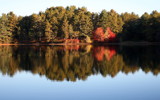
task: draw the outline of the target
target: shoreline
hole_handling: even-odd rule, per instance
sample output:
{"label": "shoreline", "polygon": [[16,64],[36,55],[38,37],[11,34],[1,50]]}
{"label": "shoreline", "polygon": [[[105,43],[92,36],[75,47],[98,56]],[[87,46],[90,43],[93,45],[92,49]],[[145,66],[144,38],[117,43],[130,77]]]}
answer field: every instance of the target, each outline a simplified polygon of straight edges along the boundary
{"label": "shoreline", "polygon": [[0,44],[0,46],[14,46],[18,45],[16,46],[20,45],[18,46],[23,45],[27,45],[25,46],[30,45],[41,46],[45,45],[43,46],[47,45],[45,46],[49,45],[47,46],[51,45],[49,46],[56,45],[54,46],[58,45],[56,46],[61,45],[123,45],[127,46],[138,45],[160,45],[160,42],[138,42],[126,41],[128,42],[123,42],[109,43],[8,43]]}
{"label": "shoreline", "polygon": [[12,43],[8,44],[9,43],[5,44],[0,44],[0,46],[4,46],[2,45],[6,46],[10,46],[23,45],[33,45],[38,46],[41,45],[39,46],[44,45],[93,45],[90,43],[66,43],[68,44],[64,43]]}

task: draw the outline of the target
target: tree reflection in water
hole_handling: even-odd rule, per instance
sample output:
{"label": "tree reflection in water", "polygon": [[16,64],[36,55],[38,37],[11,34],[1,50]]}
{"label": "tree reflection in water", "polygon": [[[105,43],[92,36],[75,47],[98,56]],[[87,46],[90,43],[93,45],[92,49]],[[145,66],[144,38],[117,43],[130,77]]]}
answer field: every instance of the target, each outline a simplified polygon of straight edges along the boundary
{"label": "tree reflection in water", "polygon": [[129,72],[133,73],[141,69],[146,73],[151,71],[154,75],[158,75],[160,71],[160,47],[156,46],[106,46],[78,45],[69,45],[67,46],[0,46],[0,70],[3,75],[7,74],[8,75],[12,76],[18,71],[28,71],[34,74],[45,75],[48,79],[52,80],[61,81],[66,80],[71,81],[82,80],[86,80],[88,76],[97,74],[101,74],[103,76],[108,76],[115,77],[117,73],[122,72],[126,74],[131,73]]}

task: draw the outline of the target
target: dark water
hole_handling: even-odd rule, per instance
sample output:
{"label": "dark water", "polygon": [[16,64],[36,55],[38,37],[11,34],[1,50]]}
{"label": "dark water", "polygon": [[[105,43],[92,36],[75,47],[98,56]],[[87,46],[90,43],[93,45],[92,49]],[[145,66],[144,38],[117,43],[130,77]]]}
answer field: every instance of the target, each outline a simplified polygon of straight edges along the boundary
{"label": "dark water", "polygon": [[160,100],[160,46],[91,46],[93,45],[81,46],[75,45],[73,46],[0,46],[0,100],[108,100],[106,99],[113,100]]}

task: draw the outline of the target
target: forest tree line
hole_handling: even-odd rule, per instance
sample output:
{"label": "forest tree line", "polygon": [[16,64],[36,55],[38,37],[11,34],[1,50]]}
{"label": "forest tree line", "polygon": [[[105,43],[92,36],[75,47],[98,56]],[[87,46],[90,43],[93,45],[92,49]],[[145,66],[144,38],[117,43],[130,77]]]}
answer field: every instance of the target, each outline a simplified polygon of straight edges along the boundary
{"label": "forest tree line", "polygon": [[160,40],[160,13],[157,11],[153,11],[151,14],[145,13],[141,16],[136,15],[138,14],[133,13],[129,13],[125,12],[126,13],[119,14],[115,11],[113,9],[109,11],[103,10],[99,13],[94,13],[89,11],[84,7],[78,8],[74,6],[63,8],[65,7],[52,7],[47,9],[43,12],[39,12],[38,14],[33,14],[29,16],[23,16],[25,17],[15,15],[12,11],[6,14],[2,14],[0,17],[0,43],[10,43],[31,42],[49,42],[47,43],[55,42],[59,42],[59,40],[64,39],[82,39],[80,38],[84,36],[86,37],[90,37],[93,42],[93,32],[96,28],[101,27],[105,30],[108,26],[112,31],[117,34],[117,39],[119,42],[124,41],[140,41],[159,42]]}

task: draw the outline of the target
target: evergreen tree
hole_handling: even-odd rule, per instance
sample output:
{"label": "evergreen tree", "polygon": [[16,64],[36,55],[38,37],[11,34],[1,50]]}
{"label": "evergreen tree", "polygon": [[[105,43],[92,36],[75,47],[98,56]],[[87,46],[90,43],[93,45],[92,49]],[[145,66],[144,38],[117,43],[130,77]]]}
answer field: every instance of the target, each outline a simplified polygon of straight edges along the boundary
{"label": "evergreen tree", "polygon": [[108,14],[107,19],[107,25],[106,26],[111,28],[111,30],[115,33],[120,33],[122,31],[122,27],[124,23],[123,24],[122,18],[118,15],[120,14],[116,13],[113,9],[109,12],[108,12],[107,16]]}
{"label": "evergreen tree", "polygon": [[20,20],[18,25],[19,29],[19,33],[20,33],[18,36],[18,40],[22,42],[22,41],[26,41],[30,40],[31,36],[30,37],[31,33],[29,35],[29,33],[31,30],[30,31],[32,20],[31,16],[26,16],[24,17]]}
{"label": "evergreen tree", "polygon": [[7,36],[6,36],[8,33],[7,29],[8,30],[7,24],[8,18],[7,20],[7,15],[6,14],[2,14],[2,16],[0,18],[0,41],[1,43],[5,42]]}
{"label": "evergreen tree", "polygon": [[96,26],[99,27],[103,27],[101,28],[106,29],[107,27],[107,20],[108,22],[107,17],[108,15],[106,10],[102,10],[99,16],[99,18]]}
{"label": "evergreen tree", "polygon": [[45,38],[47,42],[50,42],[52,38],[52,32],[51,28],[52,28],[51,24],[47,21],[45,23],[45,31],[44,35],[45,33]]}
{"label": "evergreen tree", "polygon": [[100,26],[98,26],[99,17],[98,13],[92,13],[92,18],[93,28],[95,29]]}
{"label": "evergreen tree", "polygon": [[76,10],[74,15],[73,22],[73,28],[76,32],[77,30],[77,32],[80,36],[82,34],[91,35],[93,28],[93,24],[91,18],[91,13],[87,12],[87,9],[85,8],[80,8]]}
{"label": "evergreen tree", "polygon": [[72,38],[73,37],[75,32],[74,33],[73,26],[70,24],[68,28],[69,34],[69,38]]}
{"label": "evergreen tree", "polygon": [[66,39],[69,38],[69,23],[67,17],[68,16],[64,16],[62,24],[62,29],[61,27],[62,31],[63,35],[64,33],[64,36]]}
{"label": "evergreen tree", "polygon": [[12,32],[12,36],[14,36],[16,32],[15,32],[17,28],[18,21],[18,17],[12,12],[11,12],[7,14],[8,20],[8,24],[7,24],[9,29],[8,30],[11,34]]}
{"label": "evergreen tree", "polygon": [[7,15],[5,14],[2,15],[0,19],[0,38],[2,39],[0,39],[2,43],[8,43],[13,42],[14,36],[16,32],[16,30],[17,26],[16,28],[18,21],[17,16],[12,12],[8,13]]}
{"label": "evergreen tree", "polygon": [[36,15],[38,14],[34,14],[31,16],[31,20],[32,20],[30,25],[31,25],[29,32],[30,39],[32,40],[36,39],[35,40],[41,41],[43,36],[44,36],[44,23],[41,17],[42,16]]}

